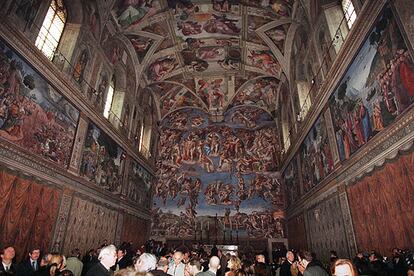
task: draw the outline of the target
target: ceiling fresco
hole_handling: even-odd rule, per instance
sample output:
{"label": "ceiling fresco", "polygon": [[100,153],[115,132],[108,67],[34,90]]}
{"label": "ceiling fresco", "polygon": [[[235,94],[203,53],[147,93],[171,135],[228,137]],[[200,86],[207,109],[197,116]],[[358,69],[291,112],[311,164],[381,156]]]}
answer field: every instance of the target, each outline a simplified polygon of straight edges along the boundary
{"label": "ceiling fresco", "polygon": [[[116,1],[111,14],[113,24],[126,38],[127,46],[137,57],[139,72],[136,77],[141,86],[140,93],[151,93],[157,106],[159,125],[158,181],[155,185],[155,199],[153,229],[153,235],[174,236],[210,235],[223,238],[225,231],[238,230],[241,236],[268,237],[285,237],[283,211],[285,201],[277,175],[280,140],[277,129],[278,100],[281,86],[290,74],[287,70],[286,60],[290,58],[288,49],[292,42],[288,34],[295,22],[291,19],[298,4],[293,0],[140,0],[130,1]],[[117,58],[116,54],[108,53],[108,57]]]}

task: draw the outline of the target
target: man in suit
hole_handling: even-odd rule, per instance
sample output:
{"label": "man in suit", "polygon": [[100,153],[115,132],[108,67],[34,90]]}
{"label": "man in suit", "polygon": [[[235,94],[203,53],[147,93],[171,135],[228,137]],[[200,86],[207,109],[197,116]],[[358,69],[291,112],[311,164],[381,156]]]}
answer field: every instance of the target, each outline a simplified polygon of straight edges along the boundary
{"label": "man in suit", "polygon": [[86,274],[86,276],[110,276],[110,269],[116,262],[117,257],[116,252],[116,248],[114,245],[110,245],[102,248],[100,252],[98,257],[99,263],[98,263],[89,269],[89,270]]}
{"label": "man in suit", "polygon": [[286,255],[286,259],[282,264],[280,270],[280,276],[292,276],[291,271],[291,266],[293,263],[295,257],[293,252],[292,251],[288,251]]}
{"label": "man in suit", "polygon": [[328,276],[328,273],[318,264],[320,263],[315,261],[311,253],[307,251],[302,251],[298,253],[299,264],[298,262],[298,266],[299,270],[304,276]]}
{"label": "man in suit", "polygon": [[198,273],[197,272],[196,276],[216,276],[217,272],[220,268],[220,259],[216,256],[214,256],[210,258],[209,263],[209,268],[207,271]]}
{"label": "man in suit", "polygon": [[21,262],[17,267],[16,275],[21,276],[32,276],[36,273],[35,272],[39,270],[40,266],[40,259],[39,261],[40,253],[40,248],[36,247],[34,247],[30,250],[29,254],[29,258]]}
{"label": "man in suit", "polygon": [[0,252],[1,263],[0,264],[0,272],[6,272],[7,274],[14,275],[16,274],[16,265],[12,262],[15,256],[15,249],[11,246],[7,246],[3,248],[2,249]]}
{"label": "man in suit", "polygon": [[184,276],[185,264],[182,262],[183,258],[183,253],[179,251],[176,251],[173,256],[173,263],[170,265],[168,270],[167,273],[173,276]]}
{"label": "man in suit", "polygon": [[66,269],[71,271],[72,272],[74,276],[81,276],[83,267],[83,264],[81,260],[80,259],[80,250],[77,248],[76,248],[71,251],[71,257],[67,258],[66,263]]}

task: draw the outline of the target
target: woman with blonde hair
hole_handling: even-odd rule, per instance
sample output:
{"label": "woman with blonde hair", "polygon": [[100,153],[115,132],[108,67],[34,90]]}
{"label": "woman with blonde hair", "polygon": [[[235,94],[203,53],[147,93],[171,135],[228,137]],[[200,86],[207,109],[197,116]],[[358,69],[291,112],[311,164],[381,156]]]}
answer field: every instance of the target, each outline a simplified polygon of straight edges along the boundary
{"label": "woman with blonde hair", "polygon": [[358,276],[358,272],[357,270],[351,261],[347,259],[338,259],[332,264],[331,269],[331,275],[336,276]]}
{"label": "woman with blonde hair", "polygon": [[243,276],[245,275],[243,270],[241,268],[241,261],[238,257],[234,256],[231,256],[228,261],[227,269],[228,268],[231,270],[227,272],[226,271],[225,276]]}
{"label": "woman with blonde hair", "polygon": [[41,276],[54,276],[61,275],[61,271],[64,270],[64,256],[56,253],[52,253],[54,254],[48,254],[48,264],[40,269],[36,275]]}

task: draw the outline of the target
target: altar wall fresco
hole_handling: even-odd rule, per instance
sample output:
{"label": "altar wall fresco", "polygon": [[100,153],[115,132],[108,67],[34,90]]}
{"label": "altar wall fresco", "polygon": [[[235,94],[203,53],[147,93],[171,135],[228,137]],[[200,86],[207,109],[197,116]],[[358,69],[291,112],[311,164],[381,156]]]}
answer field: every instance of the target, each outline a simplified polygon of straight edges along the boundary
{"label": "altar wall fresco", "polygon": [[152,235],[193,237],[195,235],[207,235],[211,238],[224,235],[224,231],[236,233],[240,236],[261,237],[281,237],[285,236],[283,211],[284,203],[284,195],[279,180],[279,175],[275,172],[278,165],[277,130],[274,122],[269,114],[259,107],[245,107],[234,108],[225,113],[223,122],[213,122],[205,112],[197,109],[183,109],[173,113],[162,121],[159,149],[157,181],[155,185],[155,202]]}

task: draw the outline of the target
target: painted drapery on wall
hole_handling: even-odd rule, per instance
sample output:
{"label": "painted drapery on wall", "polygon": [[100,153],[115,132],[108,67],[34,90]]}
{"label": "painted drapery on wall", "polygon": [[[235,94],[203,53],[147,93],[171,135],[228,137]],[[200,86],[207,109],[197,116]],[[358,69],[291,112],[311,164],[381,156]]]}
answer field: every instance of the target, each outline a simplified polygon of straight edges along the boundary
{"label": "painted drapery on wall", "polygon": [[38,246],[43,250],[49,250],[50,243],[53,235],[53,230],[57,217],[60,199],[62,191],[45,185],[39,184],[29,179],[23,178],[10,173],[4,170],[0,170],[0,244],[4,245],[13,245],[16,250],[16,256],[18,261],[26,257],[27,252],[34,246]]}
{"label": "painted drapery on wall", "polygon": [[88,200],[77,197],[74,197],[68,223],[64,245],[64,252],[67,254],[75,248],[79,248],[82,252],[86,252],[91,249],[95,249],[101,246],[105,241],[110,242],[114,241],[115,237],[118,215],[117,211],[101,205],[93,203]]}
{"label": "painted drapery on wall", "polygon": [[172,113],[162,124],[158,160],[158,181],[155,187],[155,202],[153,226],[153,235],[168,236],[195,236],[213,239],[217,237],[229,236],[231,232],[240,236],[280,237],[284,236],[283,219],[283,212],[280,212],[284,204],[283,193],[276,170],[278,164],[277,155],[277,133],[275,124],[270,115],[261,109],[252,107],[233,108],[225,114],[223,122],[213,123],[203,111],[195,109],[187,109]]}
{"label": "painted drapery on wall", "polygon": [[328,137],[326,124],[324,115],[321,115],[317,120],[306,137],[300,148],[299,155],[301,159],[301,171],[303,182],[304,193],[308,191],[326,177],[333,169],[333,160]]}
{"label": "painted drapery on wall", "polygon": [[121,241],[125,241],[132,242],[133,248],[137,248],[145,244],[149,237],[150,231],[151,222],[149,220],[145,220],[141,218],[136,217],[129,214],[123,214],[123,223],[121,235]]}
{"label": "painted drapery on wall", "polygon": [[349,204],[351,211],[356,239],[359,250],[376,250],[384,254],[389,254],[393,247],[408,248],[412,248],[414,244],[413,236],[414,232],[412,225],[414,224],[414,182],[412,177],[412,173],[414,169],[414,153],[403,155],[396,160],[385,164],[384,167],[377,169],[370,175],[365,177],[347,189]]}
{"label": "painted drapery on wall", "polygon": [[342,79],[330,100],[330,105],[339,153],[341,161],[347,159],[357,150],[369,141],[374,136],[393,122],[405,110],[410,106],[414,98],[414,65],[390,7],[386,6],[384,10],[377,20],[362,47]]}
{"label": "painted drapery on wall", "polygon": [[295,238],[289,239],[289,248],[296,249],[294,250],[308,249],[306,233],[305,228],[305,219],[303,213],[292,218],[287,221],[287,225],[288,237],[293,237]]}
{"label": "painted drapery on wall", "polygon": [[117,143],[93,123],[89,123],[86,139],[84,147],[82,161],[80,171],[80,175],[92,182],[105,189],[115,193],[121,193],[123,170],[123,166],[126,156],[124,150],[116,144]]}
{"label": "painted drapery on wall", "polygon": [[68,165],[71,153],[74,137],[79,116],[79,112],[43,78],[11,49],[0,40],[0,137],[23,148],[29,152],[43,157],[65,167]]}

